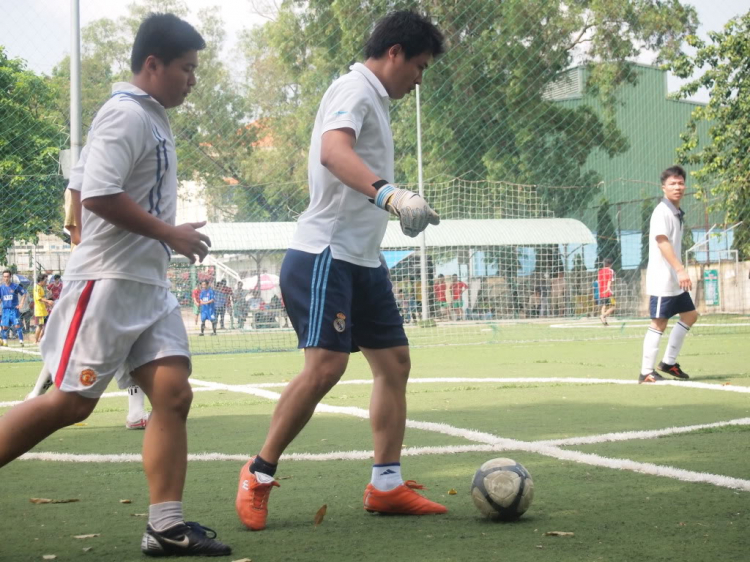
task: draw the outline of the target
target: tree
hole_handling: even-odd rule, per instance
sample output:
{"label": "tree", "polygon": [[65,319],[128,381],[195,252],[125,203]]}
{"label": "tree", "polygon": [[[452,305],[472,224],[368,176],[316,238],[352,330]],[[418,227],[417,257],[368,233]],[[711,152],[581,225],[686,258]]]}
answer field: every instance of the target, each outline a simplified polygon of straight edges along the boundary
{"label": "tree", "polygon": [[610,211],[610,203],[603,198],[597,212],[597,259],[599,267],[601,267],[605,258],[612,258],[612,268],[618,272],[621,268],[621,252],[620,243]]}
{"label": "tree", "polygon": [[53,109],[56,91],[49,81],[26,69],[25,64],[21,59],[9,59],[4,48],[0,46],[0,153],[0,191],[3,197],[3,203],[0,207],[0,223],[2,230],[0,237],[0,263],[5,263],[8,251],[16,239],[36,243],[40,232],[62,232],[62,215],[55,202],[61,200],[64,186],[58,173],[58,157],[60,149],[65,145],[66,135]]}
{"label": "tree", "polygon": [[[211,208],[220,211],[224,220],[238,214],[235,201],[238,193],[251,183],[244,170],[257,138],[257,131],[248,125],[252,109],[240,88],[239,83],[220,56],[226,40],[226,33],[218,10],[200,10],[196,27],[203,36],[207,46],[199,55],[199,66],[196,72],[198,83],[184,104],[169,111],[179,162],[178,172],[180,180],[197,181],[205,188],[204,194]],[[131,80],[130,57],[133,40],[142,19],[150,12],[170,12],[185,18],[189,13],[185,2],[180,0],[144,0],[128,6],[128,13],[116,19],[104,18],[92,22],[82,30],[82,101],[83,127],[86,131],[99,108],[108,99],[113,82]],[[69,58],[58,63],[53,73],[60,92],[58,107],[63,118],[69,123]],[[259,207],[269,207],[268,203],[256,201]]]}
{"label": "tree", "polygon": [[[678,154],[681,162],[701,166],[693,175],[700,185],[708,187],[715,198],[710,210],[723,212],[726,225],[744,222],[734,230],[733,248],[739,251],[740,259],[750,259],[750,147],[750,139],[747,134],[750,129],[750,13],[728,21],[723,31],[709,33],[709,43],[693,35],[688,37],[688,44],[696,49],[695,55],[680,54],[671,61],[670,67],[676,76],[693,79],[681,88],[679,96],[688,97],[696,93],[699,88],[706,88],[711,92],[708,104],[694,110]],[[711,124],[709,131],[710,143],[702,144],[699,138],[697,123],[708,120]],[[700,77],[695,77],[704,68],[708,68]]]}
{"label": "tree", "polygon": [[[628,144],[614,122],[617,85],[636,81],[636,75],[626,60],[645,48],[672,56],[686,34],[694,31],[698,22],[695,10],[674,0],[591,0],[561,2],[557,0],[468,0],[464,2],[369,0],[288,0],[282,3],[275,20],[245,35],[241,45],[246,58],[248,93],[257,105],[258,116],[273,138],[273,149],[253,152],[250,173],[274,184],[268,190],[280,189],[296,209],[306,200],[305,160],[311,127],[320,98],[333,79],[345,73],[350,62],[361,58],[362,43],[374,21],[391,9],[412,8],[426,9],[446,34],[449,51],[426,72],[422,97],[423,150],[425,177],[437,181],[460,176],[468,180],[489,179],[539,186],[588,186],[569,190],[539,189],[549,207],[560,217],[585,207],[600,178],[585,165],[594,150],[613,156],[624,151]],[[393,104],[391,113],[397,157],[396,177],[387,179],[403,183],[416,183],[417,169],[414,99],[410,97]],[[544,98],[547,89],[576,59],[593,63],[588,89],[601,102],[600,114],[588,107],[569,108]],[[438,209],[445,218],[474,216],[480,209],[454,205]],[[470,183],[456,189],[453,200],[470,201]]]}

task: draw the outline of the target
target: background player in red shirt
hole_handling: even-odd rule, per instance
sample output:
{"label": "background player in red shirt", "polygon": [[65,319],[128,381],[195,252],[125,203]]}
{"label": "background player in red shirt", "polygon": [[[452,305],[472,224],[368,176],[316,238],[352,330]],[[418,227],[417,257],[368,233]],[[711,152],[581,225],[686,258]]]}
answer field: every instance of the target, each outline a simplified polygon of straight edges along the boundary
{"label": "background player in red shirt", "polygon": [[612,262],[612,258],[605,258],[603,262],[603,267],[598,271],[599,303],[601,306],[600,319],[605,326],[609,325],[606,319],[615,309],[615,304],[613,292],[613,288],[615,276],[615,271],[611,268]]}

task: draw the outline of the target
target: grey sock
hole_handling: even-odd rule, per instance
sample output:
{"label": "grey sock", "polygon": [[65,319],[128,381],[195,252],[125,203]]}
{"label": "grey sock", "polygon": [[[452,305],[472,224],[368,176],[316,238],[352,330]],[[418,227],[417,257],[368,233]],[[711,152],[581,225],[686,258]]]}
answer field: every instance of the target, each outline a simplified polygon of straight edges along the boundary
{"label": "grey sock", "polygon": [[154,530],[160,532],[176,524],[184,521],[181,501],[172,501],[149,505],[149,522]]}

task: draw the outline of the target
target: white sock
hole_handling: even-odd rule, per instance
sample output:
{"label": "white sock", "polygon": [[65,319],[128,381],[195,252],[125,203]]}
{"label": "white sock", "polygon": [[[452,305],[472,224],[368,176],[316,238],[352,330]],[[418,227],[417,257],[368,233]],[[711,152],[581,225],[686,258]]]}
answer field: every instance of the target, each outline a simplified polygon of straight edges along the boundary
{"label": "white sock", "polygon": [[176,524],[184,521],[181,501],[172,501],[149,505],[149,517],[148,522],[154,530],[160,532]]}
{"label": "white sock", "polygon": [[660,339],[663,333],[649,327],[645,336],[643,346],[643,356],[641,374],[646,375],[652,373],[654,369],[659,346]]}
{"label": "white sock", "polygon": [[400,463],[390,463],[386,464],[381,464],[373,465],[372,470],[372,475],[371,484],[377,489],[384,492],[392,490],[403,484],[403,480],[401,474],[401,468]]}
{"label": "white sock", "polygon": [[144,406],[145,395],[139,387],[135,385],[128,387],[128,397],[129,401],[128,410],[128,420],[136,420],[142,418],[146,414]]}
{"label": "white sock", "polygon": [[28,397],[30,398],[33,397],[38,396],[44,392],[52,382],[51,375],[44,364],[39,374],[34,388]]}
{"label": "white sock", "polygon": [[691,328],[679,320],[671,331],[664,357],[663,362],[669,365],[675,364],[685,338],[690,329]]}

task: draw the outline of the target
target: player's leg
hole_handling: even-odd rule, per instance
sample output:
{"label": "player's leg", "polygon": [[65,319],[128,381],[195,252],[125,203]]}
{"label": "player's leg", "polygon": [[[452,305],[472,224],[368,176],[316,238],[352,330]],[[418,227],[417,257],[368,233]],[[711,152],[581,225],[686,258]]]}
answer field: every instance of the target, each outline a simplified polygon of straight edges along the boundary
{"label": "player's leg", "polygon": [[15,327],[16,333],[20,346],[23,347],[24,345],[24,340],[23,336],[24,332],[20,313],[16,312],[15,315],[16,316],[15,321]]}
{"label": "player's leg", "polygon": [[231,549],[207,535],[204,528],[198,524],[184,522],[182,499],[187,467],[187,441],[186,422],[192,399],[192,391],[188,379],[191,371],[187,334],[177,305],[170,312],[160,318],[141,334],[131,348],[127,363],[135,367],[131,373],[121,373],[120,386],[136,383],[149,398],[152,408],[143,443],[143,464],[149,489],[149,519],[141,544],[142,552],[152,556],[185,555],[219,556],[231,553]]}
{"label": "player's leg", "polygon": [[7,339],[8,341],[8,330],[9,326],[4,321],[3,324],[0,328],[0,345],[5,346],[9,345],[8,344]]}
{"label": "player's leg", "polygon": [[642,364],[639,379],[639,383],[648,383],[657,382],[664,379],[654,370],[660,341],[669,319],[665,304],[666,297],[662,297],[650,296],[650,308],[651,322],[644,338],[642,357]]}
{"label": "player's leg", "polygon": [[57,390],[18,404],[0,418],[0,467],[15,459],[58,430],[86,419],[96,406],[98,400],[84,397],[74,392],[64,392]]}
{"label": "player's leg", "polygon": [[689,375],[682,370],[677,360],[679,354],[685,339],[690,329],[697,321],[699,316],[688,292],[685,292],[671,299],[672,306],[671,313],[680,315],[680,319],[672,328],[663,360],[659,364],[657,368],[661,371],[680,379],[688,379]]}

